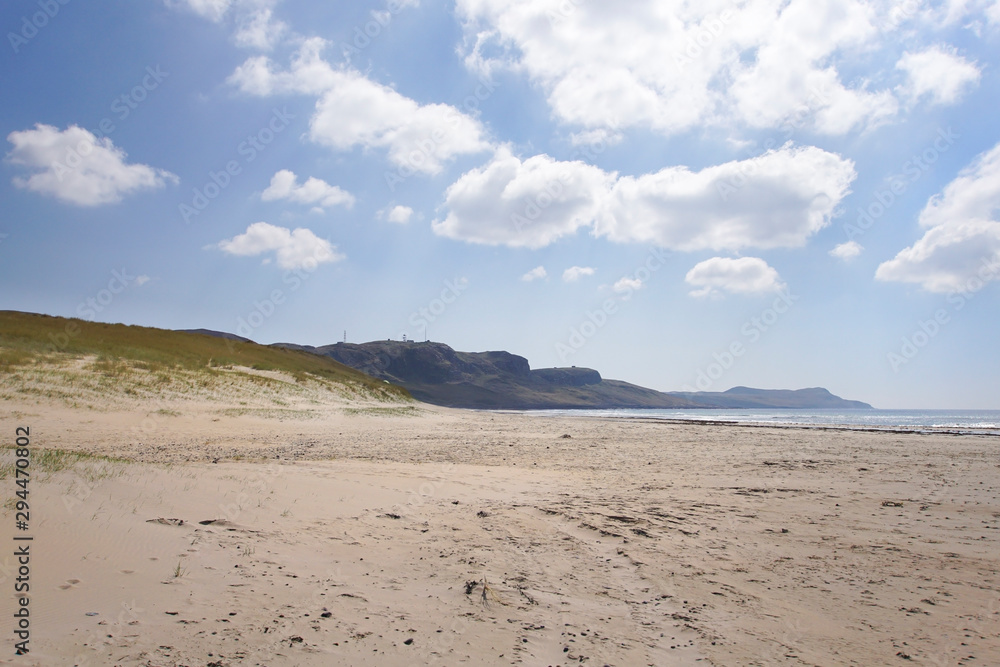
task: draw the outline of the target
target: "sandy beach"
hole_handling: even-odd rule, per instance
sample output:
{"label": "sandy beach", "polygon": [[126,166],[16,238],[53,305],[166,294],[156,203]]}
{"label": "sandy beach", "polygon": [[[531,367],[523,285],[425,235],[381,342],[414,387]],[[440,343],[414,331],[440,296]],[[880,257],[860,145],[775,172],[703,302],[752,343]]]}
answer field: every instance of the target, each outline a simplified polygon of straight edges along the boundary
{"label": "sandy beach", "polygon": [[[1000,665],[1000,469],[995,438],[664,423],[455,411],[422,404],[305,403],[278,408],[213,401],[92,400],[86,407],[45,400],[4,401],[1,411],[12,445],[15,426],[30,426],[36,469],[31,484],[31,653],[12,657],[14,491],[13,450],[4,450],[3,583],[5,649],[0,663],[22,665],[690,665]],[[45,472],[38,454],[46,448],[82,453]]]}

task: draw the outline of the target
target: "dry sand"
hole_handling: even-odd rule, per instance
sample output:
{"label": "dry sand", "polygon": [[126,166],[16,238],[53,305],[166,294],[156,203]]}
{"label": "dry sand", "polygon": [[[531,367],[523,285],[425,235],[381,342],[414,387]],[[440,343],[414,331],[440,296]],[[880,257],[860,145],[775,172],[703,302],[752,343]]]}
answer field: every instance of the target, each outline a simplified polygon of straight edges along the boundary
{"label": "dry sand", "polygon": [[1000,442],[995,438],[657,423],[464,412],[427,407],[329,404],[272,409],[187,401],[80,408],[6,400],[0,407],[9,442],[17,425],[31,426],[33,447],[74,450],[129,459],[123,463],[90,458],[32,480],[31,654],[13,658],[13,479],[1,479],[0,574],[3,603],[1,664],[24,665],[624,665],[1000,665]]}

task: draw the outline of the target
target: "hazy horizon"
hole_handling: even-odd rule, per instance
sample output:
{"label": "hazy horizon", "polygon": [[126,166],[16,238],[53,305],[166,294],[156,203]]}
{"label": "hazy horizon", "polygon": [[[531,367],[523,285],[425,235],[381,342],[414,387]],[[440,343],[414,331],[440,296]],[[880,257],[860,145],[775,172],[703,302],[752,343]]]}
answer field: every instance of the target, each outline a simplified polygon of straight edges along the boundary
{"label": "hazy horizon", "polygon": [[258,342],[330,343],[428,337],[462,351],[504,350],[527,358],[532,367],[594,367],[604,376],[663,391],[820,388],[885,409],[998,409],[1000,228],[1000,2],[951,0],[931,6],[855,0],[683,4],[654,2],[618,6],[578,1],[387,0],[332,6],[295,0],[172,0],[101,5],[38,0],[3,5],[0,195],[0,308],[172,329],[204,328],[244,335]]}

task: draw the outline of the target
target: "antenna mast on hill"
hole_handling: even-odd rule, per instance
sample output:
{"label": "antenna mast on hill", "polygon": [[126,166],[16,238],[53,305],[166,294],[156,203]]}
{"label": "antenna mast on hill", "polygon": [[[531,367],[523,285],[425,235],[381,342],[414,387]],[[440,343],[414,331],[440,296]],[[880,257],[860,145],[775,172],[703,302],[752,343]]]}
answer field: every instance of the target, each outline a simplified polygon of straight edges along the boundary
{"label": "antenna mast on hill", "polygon": [[343,341],[346,345],[347,341],[347,333],[345,329],[344,332],[344,336]]}

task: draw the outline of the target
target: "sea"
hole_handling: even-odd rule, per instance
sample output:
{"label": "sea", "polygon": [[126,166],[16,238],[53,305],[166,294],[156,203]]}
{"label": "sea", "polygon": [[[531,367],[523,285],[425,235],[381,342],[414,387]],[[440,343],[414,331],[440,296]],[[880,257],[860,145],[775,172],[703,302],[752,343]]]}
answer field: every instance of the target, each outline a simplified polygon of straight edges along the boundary
{"label": "sea", "polygon": [[909,410],[863,409],[840,410],[830,409],[614,409],[602,410],[574,409],[570,410],[533,410],[531,414],[539,414],[667,421],[683,423],[728,423],[748,425],[799,428],[837,429],[995,436],[1000,438],[1000,410]]}

